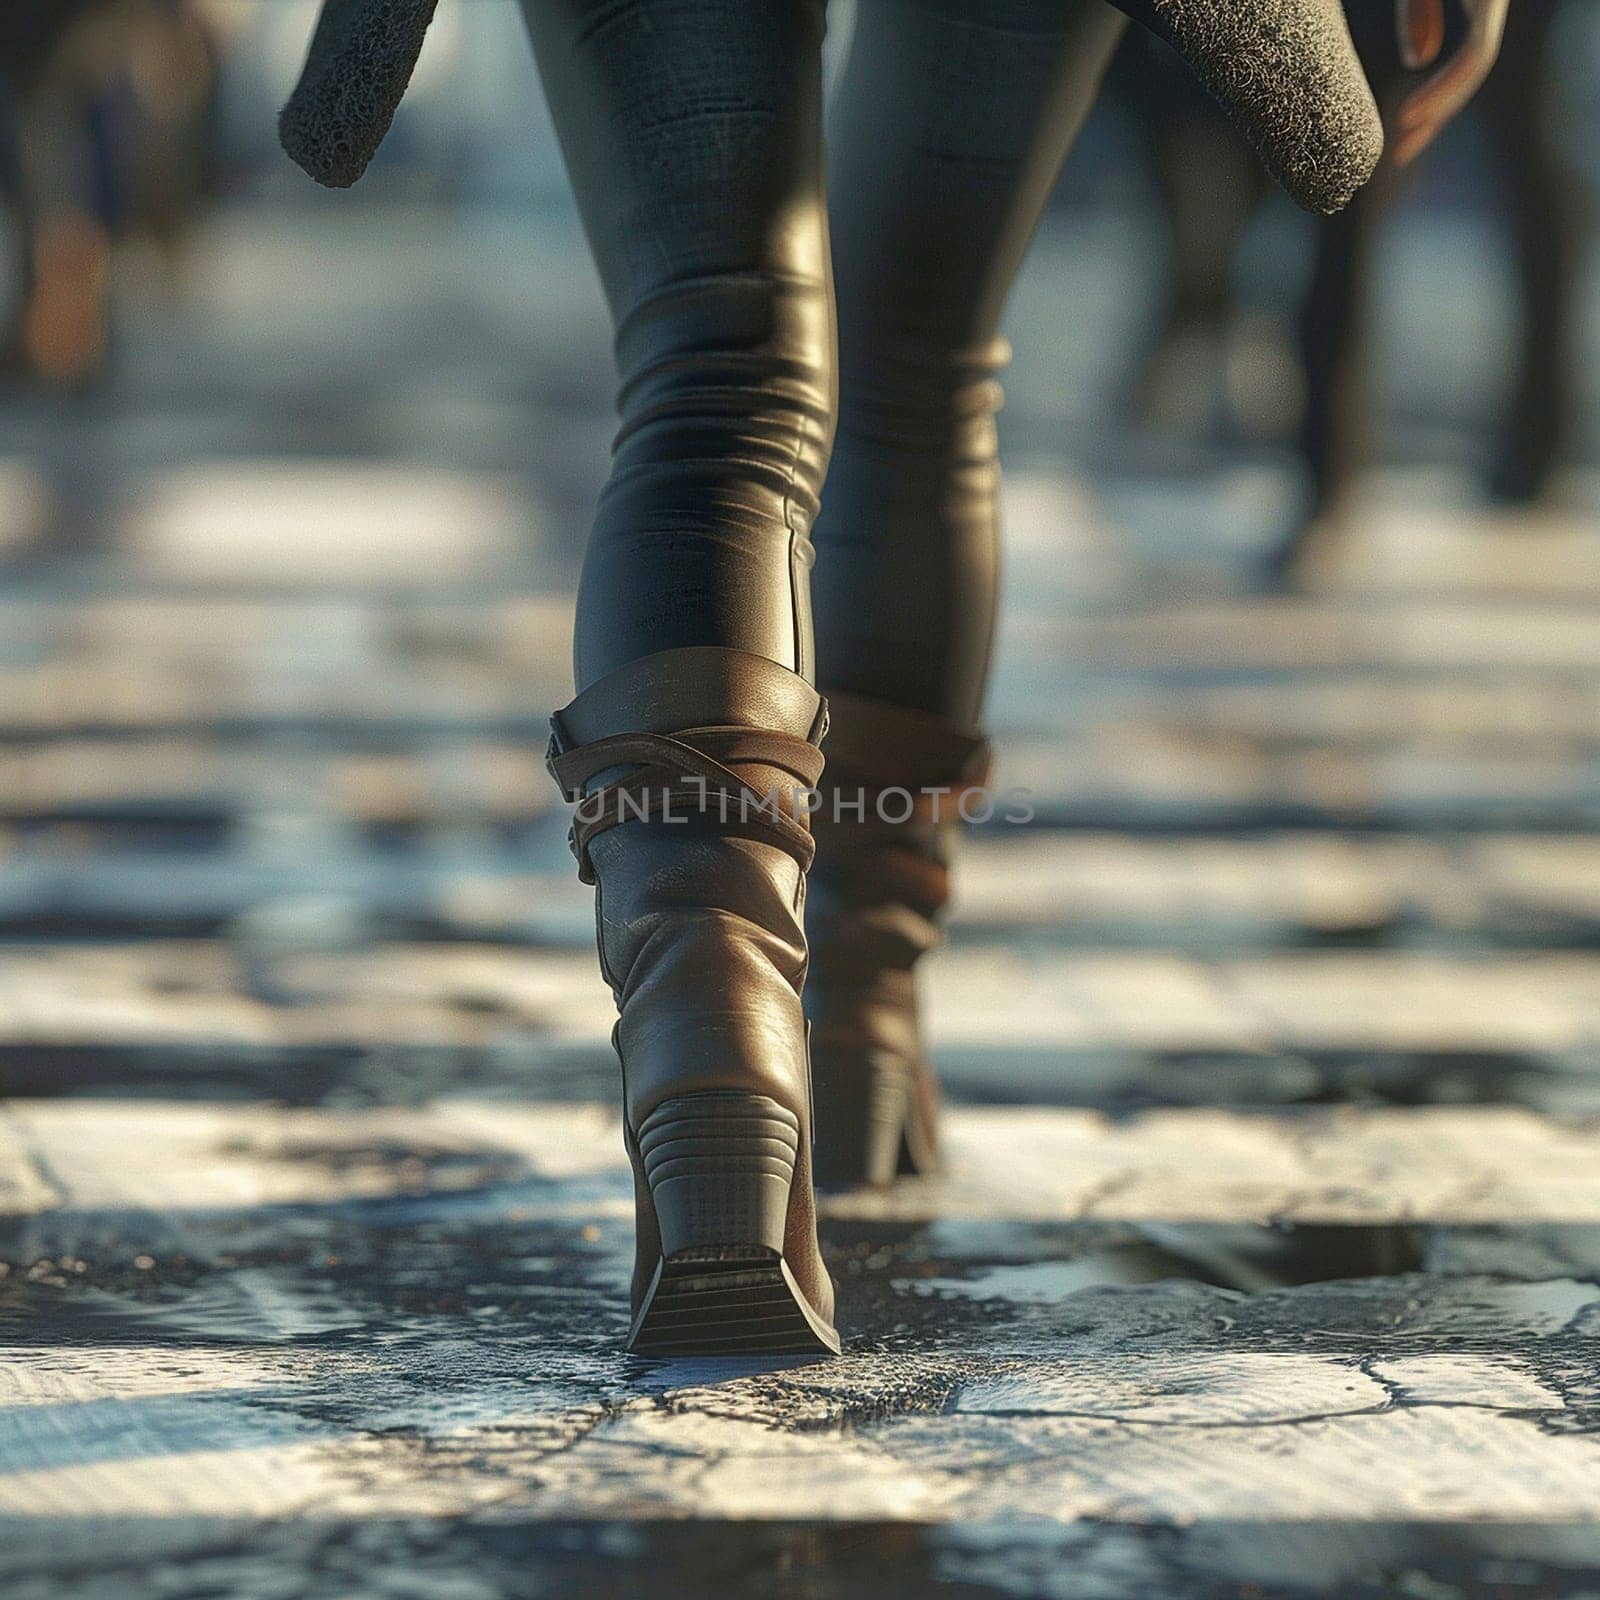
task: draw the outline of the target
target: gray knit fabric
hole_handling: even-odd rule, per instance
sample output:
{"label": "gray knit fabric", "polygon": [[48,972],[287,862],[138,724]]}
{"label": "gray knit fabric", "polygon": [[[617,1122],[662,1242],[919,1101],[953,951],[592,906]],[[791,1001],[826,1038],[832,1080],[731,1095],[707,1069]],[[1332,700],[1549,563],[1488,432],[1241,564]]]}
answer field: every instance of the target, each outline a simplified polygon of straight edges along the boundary
{"label": "gray knit fabric", "polygon": [[413,71],[438,0],[325,0],[299,83],[278,118],[280,141],[291,158],[317,182],[330,187],[349,187],[361,176],[390,125]]}
{"label": "gray knit fabric", "polygon": [[[1113,0],[1122,10],[1171,42],[1256,148],[1269,170],[1297,202],[1310,211],[1330,214],[1342,208],[1369,178],[1383,150],[1383,129],[1370,89],[1352,44],[1341,0]],[[325,0],[301,79],[279,118],[280,139],[291,158],[320,184],[346,188],[360,177],[388,129],[410,77],[438,0]]]}
{"label": "gray knit fabric", "polygon": [[1383,151],[1384,134],[1377,107],[1353,45],[1341,0],[1112,0],[1118,7],[1172,44],[1258,152],[1269,171],[1297,203],[1313,213],[1332,214],[1345,206],[1371,175]]}

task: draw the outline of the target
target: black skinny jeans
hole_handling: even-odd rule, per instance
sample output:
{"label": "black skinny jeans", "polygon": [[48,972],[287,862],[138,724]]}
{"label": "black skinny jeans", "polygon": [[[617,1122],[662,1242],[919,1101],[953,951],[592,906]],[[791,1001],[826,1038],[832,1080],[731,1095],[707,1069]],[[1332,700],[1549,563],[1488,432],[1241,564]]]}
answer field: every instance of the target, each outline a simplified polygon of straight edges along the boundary
{"label": "black skinny jeans", "polygon": [[1101,0],[863,0],[824,155],[821,60],[825,0],[523,0],[536,55],[616,331],[621,427],[581,576],[575,649],[578,688],[633,659],[675,646],[718,645],[765,655],[821,684],[974,723],[980,714],[994,625],[998,558],[997,373],[1008,353],[997,332],[1006,297],[1060,166],[1090,107],[1125,20]]}

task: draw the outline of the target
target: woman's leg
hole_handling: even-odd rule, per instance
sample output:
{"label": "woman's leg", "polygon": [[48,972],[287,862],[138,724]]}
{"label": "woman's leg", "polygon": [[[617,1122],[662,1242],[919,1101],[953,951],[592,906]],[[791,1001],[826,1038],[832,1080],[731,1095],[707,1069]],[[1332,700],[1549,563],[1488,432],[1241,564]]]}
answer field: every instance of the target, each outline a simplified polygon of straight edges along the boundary
{"label": "woman's leg", "polygon": [[832,439],[834,342],[820,134],[821,0],[526,0],[528,23],[588,234],[615,320],[621,430],[587,554],[577,613],[577,698],[553,718],[552,771],[578,809],[573,838],[584,880],[596,883],[600,962],[616,997],[629,1153],[638,1197],[632,1348],[663,1354],[835,1348],[831,1286],[818,1250],[811,1182],[810,1087],[800,990],[807,962],[800,910],[812,846],[799,796],[820,774],[821,705],[810,672],[809,533]]}
{"label": "woman's leg", "polygon": [[[939,937],[958,790],[980,780],[987,756],[978,730],[994,631],[998,565],[997,373],[1009,353],[998,331],[1006,298],[1063,160],[1090,107],[1125,22],[1099,0],[871,0],[863,6],[829,144],[841,358],[841,410],[834,460],[817,529],[818,682],[830,699],[829,792],[813,821],[819,848],[807,918],[814,958],[806,1005],[812,1020],[821,1170],[831,1182],[879,1181],[935,1162],[934,1087],[919,1041],[914,966]],[[899,797],[879,805],[890,788],[918,795],[909,819]]]}
{"label": "woman's leg", "polygon": [[810,669],[809,538],[832,436],[834,344],[820,134],[820,52],[825,0],[524,0],[528,26],[585,227],[614,319],[621,427],[587,552],[578,605],[575,663],[579,689],[636,657],[671,648],[715,645],[750,651],[807,675]]}
{"label": "woman's leg", "polygon": [[830,131],[830,173],[841,358],[841,416],[824,508],[815,530],[819,681],[824,685],[973,724],[980,715],[994,629],[998,566],[997,373],[1010,354],[998,331],[1006,298],[1068,149],[1086,116],[1125,22],[1096,0],[874,0],[863,6]]}

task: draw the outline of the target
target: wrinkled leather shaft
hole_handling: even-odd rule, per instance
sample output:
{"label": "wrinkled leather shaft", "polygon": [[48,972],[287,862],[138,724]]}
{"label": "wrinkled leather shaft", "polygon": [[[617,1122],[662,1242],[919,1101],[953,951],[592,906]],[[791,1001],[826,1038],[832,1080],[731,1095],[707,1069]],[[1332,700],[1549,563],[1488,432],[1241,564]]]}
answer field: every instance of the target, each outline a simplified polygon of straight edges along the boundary
{"label": "wrinkled leather shaft", "polygon": [[1000,568],[999,373],[1011,354],[1000,332],[1006,300],[1066,157],[1087,115],[1127,22],[1107,5],[1058,0],[876,0],[861,7],[830,121],[829,181],[840,350],[840,414],[831,469],[813,536],[818,552],[813,584],[819,685],[971,722],[979,719],[991,658]]}
{"label": "wrinkled leather shaft", "polygon": [[908,972],[940,941],[939,918],[949,898],[948,870],[960,823],[960,792],[986,780],[988,745],[976,731],[885,703],[841,694],[830,701],[830,733],[823,750],[829,762],[811,827],[818,846],[807,917],[816,956],[807,1009],[818,1029],[834,1025],[834,999],[885,983],[897,1004],[905,994],[887,974]]}
{"label": "wrinkled leather shaft", "polygon": [[[627,1126],[634,1131],[662,1101],[701,1091],[733,1089],[768,1096],[795,1115],[802,1130],[785,1256],[815,1308],[828,1316],[833,1293],[817,1252],[810,1186],[811,1098],[805,1022],[800,998],[808,958],[803,928],[804,872],[791,852],[755,839],[728,836],[690,820],[620,823],[595,837],[588,848],[596,880],[597,938],[604,972],[620,1012],[615,1037],[623,1069]],[[761,656],[711,648],[685,648],[634,661],[594,683],[553,719],[559,741],[570,750],[622,732],[671,734],[702,726],[745,726],[780,732],[815,745],[823,733],[823,702],[805,680]],[[762,796],[775,792],[790,805],[796,780],[781,768],[735,763],[731,769]],[[653,1268],[655,1246],[641,1186],[641,1224],[635,1299]],[[601,772],[590,789],[601,790],[615,774]]]}
{"label": "wrinkled leather shaft", "polygon": [[823,0],[524,0],[529,30],[581,214],[615,324],[620,425],[611,473],[591,533],[579,590],[574,663],[580,688],[639,655],[716,644],[760,655],[810,676],[809,539],[827,468],[836,408],[835,339],[823,183],[821,89]]}

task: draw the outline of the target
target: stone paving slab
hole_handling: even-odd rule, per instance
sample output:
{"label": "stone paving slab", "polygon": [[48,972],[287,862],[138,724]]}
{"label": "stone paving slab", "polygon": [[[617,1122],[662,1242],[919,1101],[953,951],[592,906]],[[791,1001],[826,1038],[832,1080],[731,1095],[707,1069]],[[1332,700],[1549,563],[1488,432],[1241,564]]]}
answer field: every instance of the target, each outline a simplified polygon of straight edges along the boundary
{"label": "stone paving slab", "polygon": [[[359,1393],[373,1378],[362,1362],[325,1360],[314,1374],[281,1367],[267,1377],[265,1403],[251,1403],[251,1377],[214,1365],[219,1397],[120,1399],[114,1372],[65,1398],[13,1410],[0,1510],[7,1516],[344,1518],[509,1513],[547,1518],[717,1516],[738,1520],[855,1519],[962,1521],[1010,1517],[1150,1523],[1226,1520],[1463,1520],[1497,1516],[1557,1524],[1600,1516],[1600,1458],[1592,1439],[1560,1429],[1569,1412],[1560,1391],[1528,1375],[1524,1360],[1575,1363],[1583,1348],[1553,1338],[1510,1364],[1459,1357],[1375,1359],[1367,1367],[1309,1357],[1209,1358],[1181,1345],[1168,1359],[1114,1354],[1115,1333],[1098,1329],[1084,1356],[1105,1378],[1095,1402],[1072,1403],[1088,1371],[1057,1373],[1014,1362],[1011,1378],[962,1384],[943,1415],[910,1414],[839,1436],[826,1427],[851,1379],[842,1373],[822,1398],[795,1380],[693,1384],[655,1397],[550,1416],[515,1394],[528,1380],[507,1374],[499,1394],[418,1438],[415,1462],[377,1438],[298,1425],[283,1390]],[[93,1406],[132,1456],[99,1462],[85,1413]],[[798,1411],[809,1426],[773,1427],[771,1411]],[[80,1356],[95,1370],[112,1365],[91,1345]],[[1029,1392],[1020,1409],[985,1409]],[[1292,1322],[1292,1300],[1275,1309]]]}
{"label": "stone paving slab", "polygon": [[[966,1100],[1134,1110],[1159,1106],[1338,1104],[1413,1106],[1501,1105],[1575,1118],[1600,1116],[1600,982],[1593,953],[1539,950],[1495,956],[1375,948],[1229,956],[1224,948],[1059,951],[998,930],[940,955],[929,982],[936,1055],[948,1086]],[[513,946],[466,942],[366,946],[374,921],[360,907],[323,896],[261,907],[235,926],[233,939],[9,945],[0,964],[0,1082],[11,1094],[267,1099],[304,1105],[415,1104],[467,1091],[503,1101],[613,1099],[612,1004],[587,952],[591,907],[573,900],[526,932],[554,944]]]}
{"label": "stone paving slab", "polygon": [[[998,728],[1082,734],[1085,704],[1114,699],[1157,723],[1270,738],[1344,737],[1371,741],[1478,737],[1491,742],[1596,741],[1595,659],[1586,606],[1468,599],[1375,603],[1369,598],[1182,597],[1165,603],[1138,596],[1096,615],[1064,614],[1055,597],[1032,584],[1006,616],[1007,659],[993,711]],[[9,740],[97,727],[124,730],[223,727],[245,721],[385,726],[432,718],[468,727],[492,719],[542,718],[570,692],[571,606],[565,595],[473,586],[377,596],[312,570],[282,596],[263,596],[258,587],[198,584],[192,593],[120,583],[123,593],[0,599],[6,636],[0,652],[0,732]],[[1020,692],[1048,679],[1050,696]]]}
{"label": "stone paving slab", "polygon": [[[943,1048],[1075,1049],[1113,1046],[1204,1051],[1463,1049],[1592,1054],[1600,1044],[1600,954],[1571,950],[1459,955],[1399,950],[1330,950],[1205,957],[1180,951],[1072,951],[974,946],[942,952],[930,976],[930,1017]],[[259,941],[160,941],[97,945],[15,945],[0,968],[0,1047],[104,1043],[270,1043],[289,1048],[323,1043],[467,1045],[528,1034],[598,1042],[608,1036],[614,1015],[610,996],[586,952],[458,943],[342,948],[336,920],[325,944],[311,921],[309,940],[273,939],[267,923]]]}
{"label": "stone paving slab", "polygon": [[[943,1215],[1010,1221],[1108,1220],[1320,1223],[1600,1222],[1600,1122],[1568,1124],[1512,1107],[1237,1112],[1177,1109],[1114,1116],[1086,1110],[974,1106],[950,1116],[947,1174],[824,1200],[826,1215],[857,1220],[927,1221]],[[59,1209],[64,1227],[75,1213],[139,1211],[183,1213],[332,1203],[341,1200],[449,1191],[493,1203],[492,1191],[511,1184],[519,1213],[535,1218],[632,1217],[632,1194],[615,1109],[582,1103],[528,1106],[470,1100],[356,1111],[209,1105],[181,1101],[10,1101],[0,1124],[31,1169],[49,1181],[23,1182],[5,1203],[13,1219]]]}

